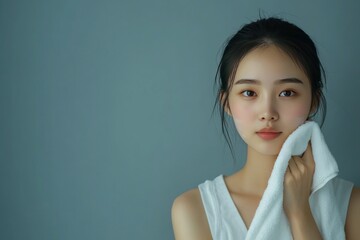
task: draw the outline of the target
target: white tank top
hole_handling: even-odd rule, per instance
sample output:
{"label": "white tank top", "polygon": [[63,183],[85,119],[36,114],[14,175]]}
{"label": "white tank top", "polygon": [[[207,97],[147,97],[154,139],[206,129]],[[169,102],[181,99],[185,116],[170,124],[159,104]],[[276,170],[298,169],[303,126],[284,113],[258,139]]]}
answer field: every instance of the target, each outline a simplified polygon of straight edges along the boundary
{"label": "white tank top", "polygon": [[[212,237],[215,240],[220,240],[245,239],[248,230],[244,222],[233,201],[225,183],[223,175],[220,175],[213,180],[206,180],[205,182],[198,185],[209,225]],[[334,184],[337,198],[336,201],[338,204],[342,219],[342,222],[345,224],[348,206],[351,193],[354,184],[337,176],[332,180]]]}

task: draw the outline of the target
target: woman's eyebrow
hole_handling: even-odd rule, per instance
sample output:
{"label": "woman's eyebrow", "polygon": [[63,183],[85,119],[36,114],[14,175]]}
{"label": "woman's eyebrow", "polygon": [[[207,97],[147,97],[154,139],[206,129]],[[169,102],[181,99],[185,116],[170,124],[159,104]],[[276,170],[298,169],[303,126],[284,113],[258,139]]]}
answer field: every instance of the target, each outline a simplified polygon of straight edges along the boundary
{"label": "woman's eyebrow", "polygon": [[[280,79],[275,81],[275,85],[288,83],[305,84],[300,79],[296,78],[283,78],[285,79]],[[254,79],[240,79],[235,82],[235,85],[240,84],[250,84],[261,85],[261,81]]]}

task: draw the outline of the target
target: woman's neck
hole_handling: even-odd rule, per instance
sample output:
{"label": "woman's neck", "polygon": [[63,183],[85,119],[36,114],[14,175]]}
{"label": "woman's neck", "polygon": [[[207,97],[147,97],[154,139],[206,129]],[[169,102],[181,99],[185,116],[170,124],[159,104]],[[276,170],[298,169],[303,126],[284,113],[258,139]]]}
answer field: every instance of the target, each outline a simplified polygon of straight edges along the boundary
{"label": "woman's neck", "polygon": [[243,168],[239,172],[239,177],[241,180],[242,190],[250,194],[256,195],[261,197],[267,186],[267,184],[274,166],[277,156],[278,155],[264,155],[254,150],[255,149],[248,148],[247,159],[245,164]]}

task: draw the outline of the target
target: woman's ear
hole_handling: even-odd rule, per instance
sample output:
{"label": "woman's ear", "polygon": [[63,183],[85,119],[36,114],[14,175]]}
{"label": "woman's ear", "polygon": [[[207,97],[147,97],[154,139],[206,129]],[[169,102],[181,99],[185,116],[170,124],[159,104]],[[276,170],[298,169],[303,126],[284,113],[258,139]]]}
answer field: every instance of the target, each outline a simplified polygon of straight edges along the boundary
{"label": "woman's ear", "polygon": [[222,90],[220,93],[220,100],[221,104],[224,108],[224,111],[231,117],[232,115],[230,109],[228,105],[228,102],[224,107],[225,95],[225,94]]}
{"label": "woman's ear", "polygon": [[319,102],[318,98],[317,100],[316,98],[312,104],[310,111],[309,116],[315,113],[318,107]]}

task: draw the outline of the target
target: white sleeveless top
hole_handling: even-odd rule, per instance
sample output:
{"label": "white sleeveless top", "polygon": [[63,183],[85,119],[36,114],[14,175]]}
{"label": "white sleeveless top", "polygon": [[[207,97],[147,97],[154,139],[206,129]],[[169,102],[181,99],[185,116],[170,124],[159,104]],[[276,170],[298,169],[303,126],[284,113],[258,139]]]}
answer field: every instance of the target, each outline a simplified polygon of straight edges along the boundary
{"label": "white sleeveless top", "polygon": [[[213,180],[206,180],[205,182],[198,185],[209,225],[212,237],[215,240],[220,240],[245,239],[248,230],[244,222],[233,201],[225,183],[223,175],[220,175]],[[337,198],[336,203],[337,201],[341,214],[343,224],[346,222],[347,210],[352,189],[354,184],[337,176],[331,180],[334,184]]]}

